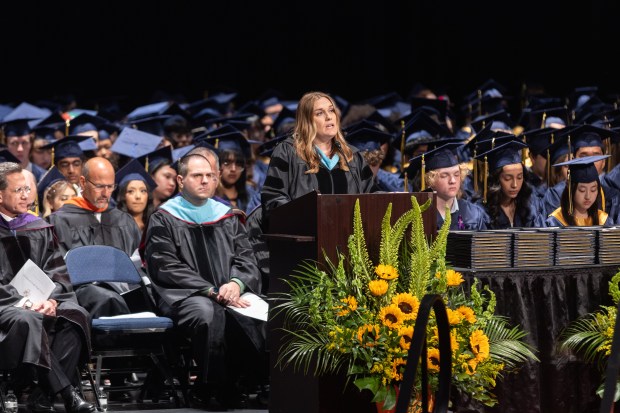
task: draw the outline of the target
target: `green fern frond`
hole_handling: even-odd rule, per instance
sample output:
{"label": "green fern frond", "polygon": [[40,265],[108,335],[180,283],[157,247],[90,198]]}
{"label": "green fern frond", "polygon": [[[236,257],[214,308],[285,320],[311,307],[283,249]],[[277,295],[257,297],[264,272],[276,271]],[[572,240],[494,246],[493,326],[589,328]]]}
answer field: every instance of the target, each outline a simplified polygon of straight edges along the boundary
{"label": "green fern frond", "polygon": [[394,265],[390,259],[390,251],[392,231],[391,223],[392,203],[390,202],[387,207],[381,225],[381,236],[379,254],[379,263],[386,265]]}
{"label": "green fern frond", "polygon": [[348,243],[349,257],[353,276],[361,278],[360,280],[363,284],[367,284],[371,280],[371,276],[374,267],[369,257],[363,227],[359,201],[359,197],[356,201],[354,209],[353,228],[353,234],[349,236]]}
{"label": "green fern frond", "polygon": [[[424,233],[424,229],[422,217],[422,209],[418,203],[416,197],[411,196],[413,214],[411,226],[411,232],[410,241],[411,253],[409,271],[409,286],[408,290],[417,297],[421,299],[426,293],[426,289],[430,274],[430,267],[432,263],[429,254],[429,247]],[[423,205],[430,204],[430,199]]]}
{"label": "green fern frond", "polygon": [[315,363],[313,374],[320,375],[334,373],[338,372],[347,363],[347,358],[345,354],[333,351],[328,351],[327,346],[328,343],[324,336],[317,331],[313,331],[311,326],[307,326],[305,330],[295,330],[281,329],[290,339],[280,349],[276,365],[282,369],[288,366],[292,366],[295,371],[303,371],[304,374],[308,374],[310,366]]}

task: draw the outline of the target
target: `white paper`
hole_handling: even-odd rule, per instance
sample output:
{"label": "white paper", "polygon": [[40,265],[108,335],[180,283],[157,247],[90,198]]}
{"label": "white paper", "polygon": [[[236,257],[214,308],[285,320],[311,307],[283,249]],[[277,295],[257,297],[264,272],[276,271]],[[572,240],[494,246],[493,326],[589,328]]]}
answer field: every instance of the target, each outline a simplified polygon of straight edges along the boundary
{"label": "white paper", "polygon": [[155,316],[157,315],[152,312],[142,312],[138,313],[133,313],[114,316],[104,316],[98,318],[100,319],[116,319],[137,318],[146,318],[157,317]]}
{"label": "white paper", "polygon": [[28,299],[33,303],[39,303],[47,300],[55,288],[55,284],[42,269],[38,267],[38,265],[29,259],[22,267],[11,281],[10,284],[17,290],[19,294]]}
{"label": "white paper", "polygon": [[246,292],[240,297],[251,303],[249,307],[244,308],[234,307],[229,305],[228,308],[238,312],[241,314],[264,321],[267,321],[268,313],[268,303],[260,297],[250,292]]}

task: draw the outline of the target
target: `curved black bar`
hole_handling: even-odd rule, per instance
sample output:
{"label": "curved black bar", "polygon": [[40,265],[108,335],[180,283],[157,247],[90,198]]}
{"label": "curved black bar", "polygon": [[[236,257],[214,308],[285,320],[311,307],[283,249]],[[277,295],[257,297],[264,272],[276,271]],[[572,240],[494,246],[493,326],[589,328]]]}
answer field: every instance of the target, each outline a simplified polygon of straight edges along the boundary
{"label": "curved black bar", "polygon": [[[422,300],[414,328],[414,334],[408,354],[407,361],[396,406],[396,413],[406,413],[410,402],[418,364],[421,356],[423,361],[421,368],[423,388],[427,387],[426,327],[428,323],[431,308],[434,310],[438,328],[440,359],[439,388],[436,396],[434,412],[441,413],[447,412],[448,407],[451,377],[451,364],[450,329],[445,304],[440,295],[425,295]],[[426,413],[428,408],[427,392],[422,392],[422,412]]]}
{"label": "curved black bar", "polygon": [[[616,317],[614,329],[614,334],[612,340],[611,352],[608,359],[605,377],[605,383],[603,396],[599,411],[601,413],[609,413],[613,411],[613,406],[617,380],[620,367],[620,317]],[[620,314],[620,301],[617,307],[617,314]]]}

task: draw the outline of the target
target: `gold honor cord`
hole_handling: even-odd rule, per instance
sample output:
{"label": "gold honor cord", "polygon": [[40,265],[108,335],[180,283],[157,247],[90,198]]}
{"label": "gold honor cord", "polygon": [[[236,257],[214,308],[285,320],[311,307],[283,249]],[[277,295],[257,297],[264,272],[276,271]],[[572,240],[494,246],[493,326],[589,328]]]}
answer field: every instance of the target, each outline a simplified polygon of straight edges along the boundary
{"label": "gold honor cord", "polygon": [[602,202],[601,209],[604,211],[602,212],[606,212],[606,208],[605,207],[606,204],[604,191],[602,187],[599,182],[599,189],[601,197],[601,204]]}

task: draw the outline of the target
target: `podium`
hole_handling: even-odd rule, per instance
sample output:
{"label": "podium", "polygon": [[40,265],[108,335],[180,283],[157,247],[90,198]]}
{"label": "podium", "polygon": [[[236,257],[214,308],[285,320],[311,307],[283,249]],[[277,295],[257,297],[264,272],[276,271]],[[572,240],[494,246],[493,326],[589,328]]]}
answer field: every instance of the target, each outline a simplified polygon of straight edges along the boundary
{"label": "podium", "polygon": [[[326,265],[325,253],[331,262],[337,264],[337,252],[347,253],[347,241],[353,230],[353,219],[355,203],[359,199],[364,233],[371,260],[377,264],[381,232],[381,223],[388,206],[392,202],[392,225],[405,212],[412,208],[411,197],[415,196],[420,206],[431,198],[434,204],[422,214],[425,233],[430,237],[437,236],[435,194],[431,192],[409,193],[375,193],[369,194],[323,195],[314,191],[272,210],[269,219],[268,230],[264,235],[268,245],[270,266],[269,299],[275,299],[277,294],[288,291],[285,279],[296,270],[303,260],[315,260],[320,267]],[[377,412],[369,392],[362,392],[343,374],[339,376],[314,376],[312,365],[306,375],[303,371],[295,371],[291,366],[283,369],[275,365],[283,337],[281,316],[270,316],[268,323],[267,348],[270,354],[270,392],[269,413],[324,413],[353,411],[358,413]],[[269,306],[277,306],[277,301],[273,300]]]}

